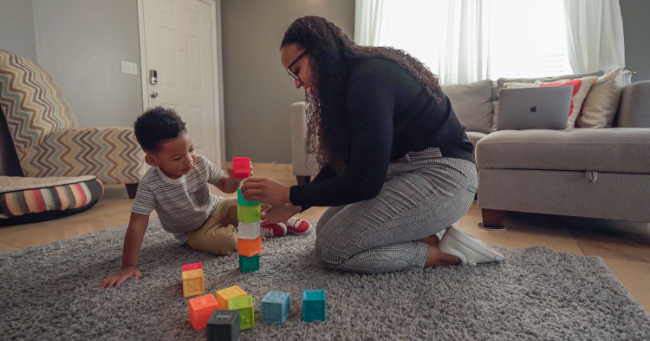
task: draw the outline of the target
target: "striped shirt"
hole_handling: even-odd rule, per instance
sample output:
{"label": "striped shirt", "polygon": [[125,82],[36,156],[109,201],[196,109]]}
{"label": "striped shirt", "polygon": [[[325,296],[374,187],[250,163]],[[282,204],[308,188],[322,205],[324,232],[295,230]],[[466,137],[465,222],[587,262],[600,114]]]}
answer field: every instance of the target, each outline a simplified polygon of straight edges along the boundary
{"label": "striped shirt", "polygon": [[155,209],[158,214],[161,224],[166,231],[173,233],[175,237],[185,243],[190,232],[201,227],[208,218],[220,199],[209,191],[208,184],[215,184],[226,175],[224,171],[217,167],[203,156],[198,156],[194,164],[194,168],[187,174],[177,179],[169,179],[158,167],[152,167],[143,177],[139,185],[132,209],[132,213],[148,215]]}

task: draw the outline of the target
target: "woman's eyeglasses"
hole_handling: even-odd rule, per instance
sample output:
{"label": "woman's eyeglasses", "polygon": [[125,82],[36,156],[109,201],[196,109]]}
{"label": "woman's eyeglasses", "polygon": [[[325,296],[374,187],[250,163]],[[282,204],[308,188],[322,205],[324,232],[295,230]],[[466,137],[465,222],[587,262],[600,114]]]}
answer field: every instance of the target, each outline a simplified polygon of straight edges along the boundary
{"label": "woman's eyeglasses", "polygon": [[297,74],[292,71],[292,66],[297,62],[304,56],[307,54],[307,51],[305,51],[297,57],[289,66],[287,69],[287,71],[290,77],[291,77],[295,80],[301,81],[301,80]]}

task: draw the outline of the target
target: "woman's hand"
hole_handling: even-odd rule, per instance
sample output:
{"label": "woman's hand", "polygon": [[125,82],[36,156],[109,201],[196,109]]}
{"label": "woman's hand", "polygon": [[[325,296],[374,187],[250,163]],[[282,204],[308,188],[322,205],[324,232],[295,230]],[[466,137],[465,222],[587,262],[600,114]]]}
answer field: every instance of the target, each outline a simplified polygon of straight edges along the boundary
{"label": "woman's hand", "polygon": [[246,200],[253,201],[257,201],[272,206],[279,206],[287,204],[290,204],[290,187],[283,185],[276,181],[265,178],[250,178],[245,181],[241,189],[242,194]]}
{"label": "woman's hand", "polygon": [[301,206],[295,206],[288,204],[278,206],[273,206],[268,209],[262,213],[262,220],[261,225],[283,223],[285,223],[293,216],[301,211]]}

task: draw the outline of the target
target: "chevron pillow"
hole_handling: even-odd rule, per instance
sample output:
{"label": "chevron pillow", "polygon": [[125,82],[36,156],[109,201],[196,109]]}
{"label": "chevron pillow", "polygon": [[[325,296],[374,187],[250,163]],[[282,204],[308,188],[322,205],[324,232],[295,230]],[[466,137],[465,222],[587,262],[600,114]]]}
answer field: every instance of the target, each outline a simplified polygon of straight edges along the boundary
{"label": "chevron pillow", "polygon": [[45,68],[35,62],[5,50],[0,50],[0,106],[5,116],[16,150],[40,145],[48,134],[62,129],[76,127],[78,124],[75,116],[67,100],[58,83]]}

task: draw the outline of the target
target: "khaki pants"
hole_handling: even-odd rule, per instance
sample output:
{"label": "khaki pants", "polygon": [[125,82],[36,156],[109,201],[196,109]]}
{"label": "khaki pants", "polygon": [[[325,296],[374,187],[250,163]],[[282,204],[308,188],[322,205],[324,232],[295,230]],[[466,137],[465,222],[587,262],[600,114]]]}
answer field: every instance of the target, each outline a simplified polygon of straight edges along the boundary
{"label": "khaki pants", "polygon": [[195,250],[203,251],[221,255],[227,255],[237,250],[237,243],[238,235],[237,198],[222,198],[202,227],[190,233],[186,242],[189,247]]}

